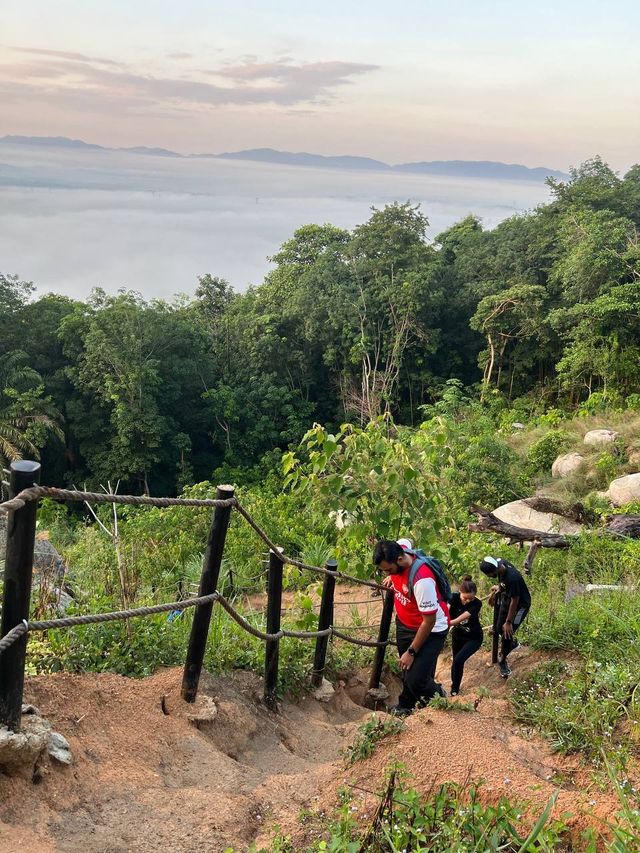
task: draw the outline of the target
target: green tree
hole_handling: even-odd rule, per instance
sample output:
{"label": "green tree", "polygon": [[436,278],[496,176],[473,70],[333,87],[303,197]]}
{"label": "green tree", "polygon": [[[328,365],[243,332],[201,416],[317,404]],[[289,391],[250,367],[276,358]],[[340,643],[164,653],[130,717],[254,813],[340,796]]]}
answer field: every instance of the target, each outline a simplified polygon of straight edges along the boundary
{"label": "green tree", "polygon": [[0,461],[3,467],[27,454],[35,459],[39,459],[39,452],[51,434],[61,440],[63,435],[59,425],[60,415],[55,409],[50,398],[44,396],[44,386],[41,378],[37,372],[28,366],[26,353],[14,351],[0,357]]}

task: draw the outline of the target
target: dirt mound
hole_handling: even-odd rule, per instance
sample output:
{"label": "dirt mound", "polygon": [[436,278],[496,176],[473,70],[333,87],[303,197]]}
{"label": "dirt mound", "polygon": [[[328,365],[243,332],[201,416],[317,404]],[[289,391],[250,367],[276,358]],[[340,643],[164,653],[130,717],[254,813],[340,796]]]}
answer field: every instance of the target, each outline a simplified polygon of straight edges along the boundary
{"label": "dirt mound", "polygon": [[[425,792],[438,782],[484,779],[483,797],[493,800],[503,794],[529,802],[538,813],[556,788],[561,788],[557,809],[574,813],[576,826],[616,812],[616,800],[594,787],[588,768],[552,754],[545,745],[513,727],[506,695],[510,686],[487,666],[488,652],[480,652],[467,664],[462,702],[474,697],[478,685],[486,686],[477,713],[425,710],[411,716],[401,734],[381,743],[373,757],[346,770],[339,753],[352,740],[356,728],[370,712],[354,703],[363,696],[367,673],[353,676],[327,705],[308,697],[299,702],[283,702],[280,715],[271,713],[263,706],[261,678],[243,671],[217,680],[203,675],[200,702],[202,715],[197,727],[187,719],[194,709],[180,700],[181,670],[167,670],[140,681],[103,673],[79,676],[65,674],[29,679],[25,695],[70,742],[75,762],[70,768],[52,767],[40,784],[0,776],[0,853],[14,850],[18,844],[25,853],[157,851],[245,850],[256,839],[268,849],[274,824],[280,826],[303,844],[298,816],[301,808],[333,808],[338,788],[347,782],[373,792],[380,788],[388,764],[399,760],[408,768],[413,786]],[[514,661],[514,669],[524,671],[540,662],[542,656],[524,649]],[[363,808],[373,810],[376,796],[359,791]],[[440,679],[448,686],[446,657],[439,668]],[[399,683],[386,676],[393,697]]]}
{"label": "dirt mound", "polygon": [[107,674],[76,676],[65,674],[29,679],[26,696],[69,739],[75,760],[72,768],[53,767],[40,784],[0,777],[0,850],[14,850],[18,839],[23,851],[111,851],[221,851],[232,844],[240,851],[279,813],[297,813],[335,773],[332,764],[365,712],[340,693],[326,706],[309,697],[299,704],[284,702],[279,716],[268,713],[260,701],[261,679],[247,672],[220,679],[203,678],[201,694],[213,698],[218,711],[212,723],[196,728],[186,718],[192,709],[179,699],[181,670],[168,670],[140,681]]}

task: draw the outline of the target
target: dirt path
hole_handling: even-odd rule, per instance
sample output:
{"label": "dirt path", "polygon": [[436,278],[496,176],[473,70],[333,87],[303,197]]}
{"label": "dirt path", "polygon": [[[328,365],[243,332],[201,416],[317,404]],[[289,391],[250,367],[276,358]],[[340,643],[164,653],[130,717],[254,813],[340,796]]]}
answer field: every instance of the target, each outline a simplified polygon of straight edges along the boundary
{"label": "dirt path", "polygon": [[[333,808],[337,789],[346,783],[377,791],[389,763],[400,759],[408,769],[414,786],[425,792],[439,782],[484,779],[483,796],[493,801],[503,794],[519,800],[529,800],[537,813],[559,787],[558,811],[572,811],[576,828],[612,815],[618,807],[614,799],[594,786],[590,767],[552,754],[545,743],[514,727],[507,700],[510,687],[488,663],[488,649],[475,655],[466,666],[461,702],[470,700],[480,686],[488,690],[475,714],[422,710],[409,719],[402,733],[381,744],[373,757],[345,771],[340,754],[369,712],[359,704],[366,692],[367,671],[350,677],[327,705],[309,697],[298,703],[286,701],[277,716],[263,706],[261,678],[245,671],[222,678],[202,677],[200,703],[214,709],[211,721],[197,728],[186,717],[193,710],[179,699],[181,669],[166,670],[139,681],[109,674],[57,675],[28,679],[25,695],[70,742],[75,761],[72,767],[52,767],[40,784],[0,776],[0,852],[48,853],[52,851],[94,853],[223,851],[229,847],[242,852],[256,839],[268,849],[274,825],[279,825],[303,846],[305,840],[298,818],[301,809]],[[360,623],[378,620],[381,602],[353,589],[337,591],[345,625],[355,610]],[[514,671],[525,672],[546,658],[525,648],[513,660]],[[357,795],[364,814],[374,808],[376,798],[361,792]],[[443,655],[438,676],[448,689],[449,660]],[[386,676],[394,700],[398,683]]]}
{"label": "dirt path", "polygon": [[260,679],[248,672],[221,679],[203,678],[201,695],[213,698],[218,712],[213,722],[197,730],[186,718],[187,707],[179,698],[181,670],[169,670],[140,681],[107,674],[76,676],[65,674],[30,679],[26,696],[69,739],[75,759],[72,768],[53,767],[39,786],[24,780],[0,778],[0,851],[14,850],[19,837],[23,851],[97,851],[222,851],[233,844],[240,851],[278,814],[297,813],[335,774],[333,763],[365,712],[341,693],[327,706],[309,697],[299,704],[284,702],[280,716],[269,713],[260,702]]}

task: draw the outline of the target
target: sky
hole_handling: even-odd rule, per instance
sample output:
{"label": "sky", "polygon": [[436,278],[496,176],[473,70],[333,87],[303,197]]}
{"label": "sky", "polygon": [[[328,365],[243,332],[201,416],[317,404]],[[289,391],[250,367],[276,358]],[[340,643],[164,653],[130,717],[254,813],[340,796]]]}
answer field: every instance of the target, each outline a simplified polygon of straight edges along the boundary
{"label": "sky", "polygon": [[214,0],[101,0],[20,0],[0,0],[0,134],[63,135],[111,146],[163,146],[182,152],[218,152],[258,147],[370,156],[393,163],[425,159],[486,159],[565,169],[599,153],[620,172],[640,159],[640,4],[633,0],[538,0],[455,0],[403,0],[399,3],[325,0],[317,4],[288,0],[221,2]]}

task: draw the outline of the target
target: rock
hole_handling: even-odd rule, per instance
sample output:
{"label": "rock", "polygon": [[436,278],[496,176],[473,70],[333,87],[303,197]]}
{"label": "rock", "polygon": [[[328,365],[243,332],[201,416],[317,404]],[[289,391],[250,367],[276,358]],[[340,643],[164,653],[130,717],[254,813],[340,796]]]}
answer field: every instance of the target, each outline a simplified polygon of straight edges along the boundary
{"label": "rock", "polygon": [[60,763],[66,765],[72,764],[73,760],[69,744],[66,738],[57,732],[50,732],[48,740],[47,748],[49,756]]}
{"label": "rock", "polygon": [[388,689],[384,683],[380,682],[379,686],[376,688],[370,688],[367,692],[367,696],[371,697],[374,701],[379,702],[385,701],[389,698],[390,694]]}
{"label": "rock", "polygon": [[333,698],[335,691],[333,685],[327,679],[323,678],[320,686],[315,689],[313,694],[315,699],[321,702],[329,702]]}
{"label": "rock", "polygon": [[197,699],[195,704],[191,712],[187,714],[187,720],[198,729],[205,727],[213,723],[218,714],[218,707],[212,698],[206,695],[200,695]]}
{"label": "rock", "polygon": [[38,708],[30,704],[23,704],[21,710],[22,715],[32,715],[41,716],[41,713]]}
{"label": "rock", "polygon": [[627,456],[629,464],[638,469],[640,469],[640,449],[630,449]]}
{"label": "rock", "polygon": [[575,451],[571,453],[564,454],[557,457],[552,466],[552,478],[558,478],[564,477],[578,470],[585,461],[583,456]]}
{"label": "rock", "polygon": [[626,591],[635,592],[634,587],[615,584],[577,584],[568,588],[565,594],[565,602],[569,602],[577,596],[597,592],[615,592]]}
{"label": "rock", "polygon": [[617,439],[618,433],[613,430],[606,428],[602,429],[596,429],[587,432],[584,437],[584,443],[588,445],[597,446],[611,444]]}
{"label": "rock", "polygon": [[0,728],[0,770],[11,776],[19,776],[31,780],[38,774],[40,766],[46,762],[48,741],[50,732],[50,726],[48,722],[38,715],[28,714],[21,720],[21,728],[19,732],[13,732],[4,727]]}
{"label": "rock", "polygon": [[635,501],[640,501],[640,473],[634,473],[617,478],[612,481],[606,493],[606,495],[614,506],[622,506]]}
{"label": "rock", "polygon": [[516,430],[521,430],[525,429],[525,424],[524,424],[520,422],[515,422],[511,424],[512,428]]}
{"label": "rock", "polygon": [[506,523],[519,527],[547,533],[556,533],[568,535],[579,534],[583,529],[581,525],[568,519],[561,515],[550,512],[543,512],[532,509],[523,499],[509,503],[495,509],[493,513],[497,518]]}

